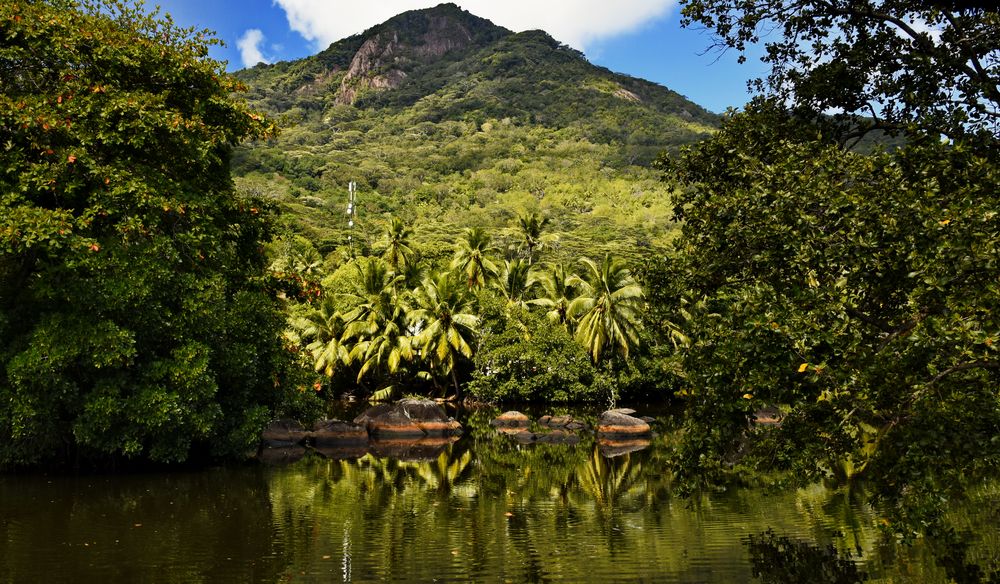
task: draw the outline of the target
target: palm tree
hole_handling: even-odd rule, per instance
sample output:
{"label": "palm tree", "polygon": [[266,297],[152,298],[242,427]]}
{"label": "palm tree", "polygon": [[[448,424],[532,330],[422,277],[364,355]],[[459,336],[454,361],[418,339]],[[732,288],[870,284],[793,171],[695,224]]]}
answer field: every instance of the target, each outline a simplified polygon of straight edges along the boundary
{"label": "palm tree", "polygon": [[357,262],[359,277],[354,293],[344,296],[352,306],[344,318],[347,323],[344,333],[344,340],[351,339],[356,341],[349,353],[350,360],[361,363],[357,379],[359,383],[365,375],[373,370],[377,371],[383,368],[390,375],[396,374],[402,362],[412,360],[414,355],[412,336],[408,335],[406,322],[408,310],[407,293],[398,294],[397,289],[404,276],[391,272],[385,262],[377,258]]}
{"label": "palm tree", "polygon": [[528,283],[529,287],[537,285],[541,287],[543,296],[527,301],[527,305],[543,307],[547,310],[546,315],[549,320],[555,323],[562,324],[568,331],[570,323],[569,307],[577,292],[576,287],[571,283],[579,276],[569,273],[565,265],[561,263],[553,264],[548,270],[541,270],[533,273]]}
{"label": "palm tree", "polygon": [[608,350],[619,352],[624,358],[628,357],[630,347],[638,345],[640,321],[639,313],[643,296],[642,288],[632,277],[624,262],[606,255],[600,265],[587,257],[580,260],[587,268],[585,276],[569,278],[568,282],[580,288],[582,294],[570,303],[567,313],[570,318],[579,318],[575,338],[587,348],[594,363],[599,362]]}
{"label": "palm tree", "polygon": [[386,248],[381,257],[395,273],[400,273],[406,267],[412,264],[416,253],[410,244],[410,238],[413,232],[412,228],[407,225],[400,218],[392,217],[384,235],[384,240]]}
{"label": "palm tree", "polygon": [[471,342],[479,323],[479,318],[472,311],[472,299],[467,288],[447,271],[432,278],[426,279],[416,291],[415,298],[418,308],[411,313],[411,320],[419,331],[416,340],[423,356],[429,361],[432,370],[436,368],[445,375],[450,375],[458,397],[460,393],[456,371],[456,365],[460,357],[471,358],[473,353]]}
{"label": "palm tree", "polygon": [[542,236],[542,231],[549,222],[548,218],[540,216],[533,212],[527,215],[522,215],[518,217],[518,223],[525,246],[527,248],[528,264],[531,265],[533,261],[533,254],[534,250],[550,238]]}
{"label": "palm tree", "polygon": [[293,322],[293,326],[300,331],[301,339],[310,341],[306,348],[313,357],[315,371],[322,373],[328,377],[332,377],[341,365],[349,363],[349,353],[346,346],[342,341],[346,324],[342,314],[338,312],[332,298],[326,296],[318,308],[305,316]]}
{"label": "palm tree", "polygon": [[508,306],[526,308],[529,304],[523,299],[530,287],[531,281],[529,274],[529,264],[520,259],[506,260],[498,278],[493,285],[504,297],[508,301]]}
{"label": "palm tree", "polygon": [[465,276],[467,285],[470,290],[474,288],[483,288],[497,273],[497,266],[486,256],[490,247],[491,237],[485,229],[477,227],[465,229],[463,238],[458,241],[457,248],[451,264],[451,269],[456,270]]}

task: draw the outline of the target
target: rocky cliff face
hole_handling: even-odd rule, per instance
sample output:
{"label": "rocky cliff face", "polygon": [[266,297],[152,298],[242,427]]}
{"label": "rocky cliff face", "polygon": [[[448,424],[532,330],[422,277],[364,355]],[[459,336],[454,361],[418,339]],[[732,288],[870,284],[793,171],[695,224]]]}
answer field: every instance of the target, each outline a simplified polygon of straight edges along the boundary
{"label": "rocky cliff face", "polygon": [[343,104],[352,104],[362,92],[381,91],[397,88],[408,76],[408,72],[437,60],[449,53],[474,47],[511,33],[483,19],[476,17],[452,4],[443,4],[434,8],[404,13],[365,33],[366,39],[354,56],[337,92],[336,102]]}

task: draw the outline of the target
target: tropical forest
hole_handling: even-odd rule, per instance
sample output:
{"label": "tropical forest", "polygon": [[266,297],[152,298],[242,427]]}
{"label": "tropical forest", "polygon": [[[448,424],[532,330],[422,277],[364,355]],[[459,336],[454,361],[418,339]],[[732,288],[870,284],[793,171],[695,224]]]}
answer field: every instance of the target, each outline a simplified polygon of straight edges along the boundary
{"label": "tropical forest", "polygon": [[598,581],[701,582],[1000,582],[1000,13],[992,3],[914,0],[680,0],[680,25],[703,31],[706,50],[761,59],[749,102],[715,113],[658,83],[611,71],[542,30],[513,31],[452,3],[406,11],[302,58],[232,69],[209,55],[220,40],[143,3],[124,0],[0,1],[0,582]]}

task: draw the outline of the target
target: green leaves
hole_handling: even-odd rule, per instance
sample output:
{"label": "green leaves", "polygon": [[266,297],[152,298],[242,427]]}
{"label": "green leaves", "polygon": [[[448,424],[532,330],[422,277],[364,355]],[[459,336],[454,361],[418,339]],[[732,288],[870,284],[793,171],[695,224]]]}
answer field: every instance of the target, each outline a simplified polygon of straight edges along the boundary
{"label": "green leaves", "polygon": [[0,467],[80,453],[98,458],[120,455],[178,462],[198,450],[218,455],[243,454],[259,423],[281,398],[274,381],[285,373],[288,361],[280,345],[277,300],[261,285],[264,258],[259,244],[271,235],[269,206],[258,198],[238,198],[228,175],[230,147],[241,140],[266,136],[274,126],[231,96],[235,86],[220,64],[207,59],[202,35],[177,28],[135,6],[111,0],[98,3],[6,3],[0,7],[0,256],[0,363],[0,436],[12,437],[0,450]]}
{"label": "green leaves", "polygon": [[[810,125],[762,101],[729,118],[719,134],[672,163],[672,175],[683,188],[676,210],[685,220],[676,267],[678,294],[701,305],[681,325],[691,341],[682,352],[690,395],[689,441],[682,459],[696,469],[700,460],[729,458],[748,431],[751,407],[741,394],[752,394],[755,402],[785,406],[790,412],[768,442],[803,476],[865,472],[885,480],[880,495],[906,506],[907,497],[930,497],[929,484],[957,486],[972,478],[970,469],[996,456],[979,430],[1000,420],[995,390],[1000,363],[985,341],[1000,331],[997,248],[1000,234],[993,210],[1000,178],[995,154],[959,144],[917,140],[891,153],[857,154],[811,135]],[[971,432],[960,448],[940,435],[947,428],[956,433]],[[763,450],[749,462],[765,467],[775,456]],[[916,472],[935,478],[910,482]],[[906,469],[900,464],[900,452],[908,452]]]}

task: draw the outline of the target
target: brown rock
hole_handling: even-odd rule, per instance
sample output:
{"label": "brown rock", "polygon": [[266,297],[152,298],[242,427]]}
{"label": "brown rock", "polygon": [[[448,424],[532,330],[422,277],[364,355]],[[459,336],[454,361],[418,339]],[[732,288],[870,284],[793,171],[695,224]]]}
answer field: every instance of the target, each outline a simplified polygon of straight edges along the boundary
{"label": "brown rock", "polygon": [[366,428],[370,435],[398,438],[418,438],[422,436],[450,436],[462,433],[462,428],[460,424],[446,415],[442,406],[432,400],[416,399],[405,399],[392,404],[382,404],[371,408],[356,418],[354,422]]}
{"label": "brown rock", "polygon": [[630,416],[636,413],[636,410],[628,408],[616,408],[618,409],[607,410],[611,412],[619,413]]}
{"label": "brown rock", "polygon": [[333,447],[353,443],[367,443],[368,435],[366,428],[360,425],[337,420],[323,420],[316,423],[310,435],[314,445],[318,448]]}
{"label": "brown rock", "polygon": [[298,421],[289,419],[279,419],[271,422],[263,431],[261,437],[263,443],[266,447],[275,448],[289,447],[298,444],[306,439],[308,434]]}
{"label": "brown rock", "polygon": [[599,438],[628,438],[644,436],[648,436],[651,432],[649,424],[642,420],[614,410],[610,410],[601,414],[598,420],[598,427],[597,432]]}
{"label": "brown rock", "polygon": [[492,426],[500,428],[523,428],[528,426],[530,422],[529,418],[523,413],[515,411],[509,411],[502,414],[490,422]]}

